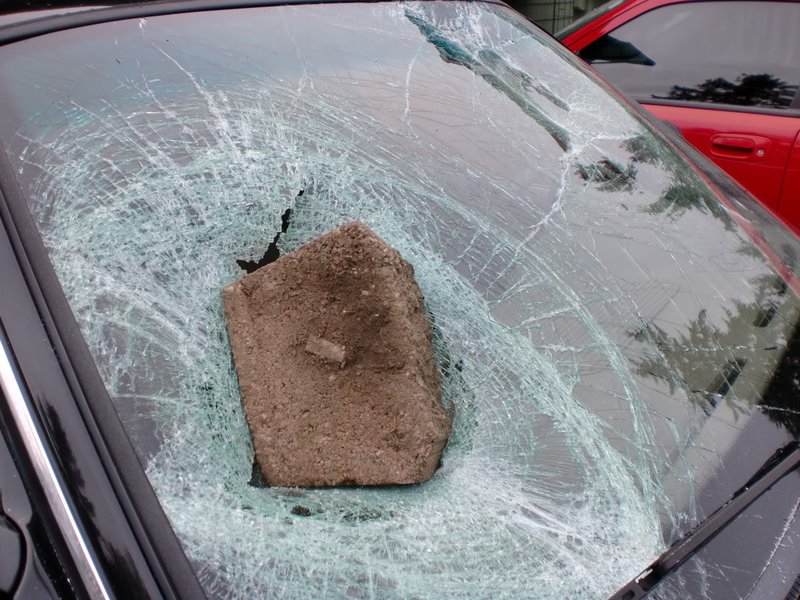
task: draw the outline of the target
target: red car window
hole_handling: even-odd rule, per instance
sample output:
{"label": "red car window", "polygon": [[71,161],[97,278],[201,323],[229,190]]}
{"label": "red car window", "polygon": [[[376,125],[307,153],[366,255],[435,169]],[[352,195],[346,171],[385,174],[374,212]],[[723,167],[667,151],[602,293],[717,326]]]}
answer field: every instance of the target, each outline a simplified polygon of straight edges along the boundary
{"label": "red car window", "polygon": [[722,2],[680,3],[661,7],[639,16],[581,49],[578,53],[613,83],[640,101],[657,100],[676,100],[782,109],[790,108],[800,83],[800,36],[795,35],[800,28],[800,4],[777,2],[726,1]]}
{"label": "red car window", "polygon": [[791,207],[798,188],[793,183],[791,151],[800,130],[800,61],[800,39],[794,34],[800,27],[800,3],[771,1],[731,0],[715,2],[677,2],[666,4],[661,0],[633,5],[614,16],[615,30],[594,22],[571,34],[567,44],[612,83],[643,104],[657,117],[675,125],[686,139],[796,229],[800,231],[800,213]]}

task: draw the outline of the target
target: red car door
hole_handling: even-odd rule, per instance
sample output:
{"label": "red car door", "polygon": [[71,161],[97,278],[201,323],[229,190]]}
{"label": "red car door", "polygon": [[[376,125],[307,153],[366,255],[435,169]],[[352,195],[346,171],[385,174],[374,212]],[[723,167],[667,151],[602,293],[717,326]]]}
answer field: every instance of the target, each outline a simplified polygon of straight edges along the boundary
{"label": "red car door", "polygon": [[[684,135],[685,139],[730,174],[763,203],[777,212],[781,211],[781,193],[787,165],[794,141],[800,129],[800,118],[679,106],[644,104],[654,115],[676,125]],[[800,226],[800,213],[793,222],[795,227]]]}
{"label": "red car door", "polygon": [[789,160],[780,197],[778,210],[790,223],[800,223],[800,133],[795,139]]}
{"label": "red car door", "polygon": [[784,1],[728,0],[695,2],[654,0],[623,5],[601,23],[589,24],[564,39],[568,46],[593,65],[601,75],[644,105],[658,117],[677,125],[686,139],[796,228],[800,230],[800,207],[793,206],[800,201],[800,175],[791,177],[788,169],[800,160],[792,155],[800,128],[800,35],[800,2]]}

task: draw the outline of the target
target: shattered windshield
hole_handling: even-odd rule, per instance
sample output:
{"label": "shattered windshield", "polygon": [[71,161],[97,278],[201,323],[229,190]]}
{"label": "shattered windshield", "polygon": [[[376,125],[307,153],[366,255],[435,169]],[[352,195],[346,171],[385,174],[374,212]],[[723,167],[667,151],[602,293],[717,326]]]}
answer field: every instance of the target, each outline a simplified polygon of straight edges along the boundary
{"label": "shattered windshield", "polygon": [[[566,52],[502,6],[435,2],[291,6],[158,16],[63,31],[0,48],[0,135],[57,273],[114,404],[145,470],[208,595],[281,598],[606,598],[738,489],[773,451],[800,433],[794,365],[799,305],[789,285],[750,241],[740,218],[720,203],[686,162],[627,107],[589,77]],[[444,403],[453,409],[453,431],[436,475],[424,485],[314,489],[266,487],[254,475],[253,452],[223,318],[221,291],[270,249],[283,254],[352,219],[364,222],[413,265],[431,323]],[[702,580],[751,581],[757,566],[694,564]],[[687,597],[679,581],[662,597]],[[783,247],[788,261],[798,248]]]}

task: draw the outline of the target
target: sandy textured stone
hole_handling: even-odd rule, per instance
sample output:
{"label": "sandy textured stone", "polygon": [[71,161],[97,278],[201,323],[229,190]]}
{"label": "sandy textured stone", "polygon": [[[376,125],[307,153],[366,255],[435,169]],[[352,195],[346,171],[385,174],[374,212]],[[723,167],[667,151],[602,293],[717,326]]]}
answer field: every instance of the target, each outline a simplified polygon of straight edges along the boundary
{"label": "sandy textured stone", "polygon": [[352,222],[338,228],[229,285],[222,293],[228,329],[247,419],[252,433],[258,463],[268,484],[283,486],[315,486],[406,484],[423,482],[433,475],[450,432],[450,423],[441,406],[440,383],[431,345],[431,332],[411,266],[361,222]]}

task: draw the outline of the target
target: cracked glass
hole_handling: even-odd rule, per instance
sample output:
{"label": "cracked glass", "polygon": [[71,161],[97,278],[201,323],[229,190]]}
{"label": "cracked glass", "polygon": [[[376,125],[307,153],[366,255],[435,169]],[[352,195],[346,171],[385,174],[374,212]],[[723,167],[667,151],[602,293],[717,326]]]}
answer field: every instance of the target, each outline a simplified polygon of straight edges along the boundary
{"label": "cracked glass", "polygon": [[[786,235],[779,249],[752,242],[753,221],[721,200],[681,155],[551,40],[503,6],[432,2],[290,6],[182,14],[128,20],[58,32],[5,46],[0,53],[0,135],[36,224],[106,387],[160,501],[209,596],[288,598],[606,598],[731,496],[777,448],[800,435],[796,377],[798,305],[793,274],[798,242]],[[276,257],[354,218],[363,221],[412,263],[432,322],[445,403],[454,411],[453,433],[434,479],[422,485],[379,488],[292,489],[264,487],[253,474],[253,456],[222,314],[221,290],[271,253]],[[741,589],[759,589],[762,566],[721,567],[703,553],[659,591],[662,598],[715,597],[710,581],[733,581]],[[797,527],[767,536],[766,549],[798,545]],[[800,476],[783,482],[797,499]],[[796,519],[797,505],[789,503],[786,519]]]}

